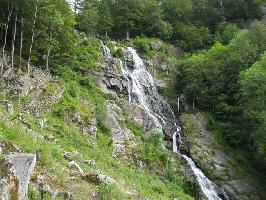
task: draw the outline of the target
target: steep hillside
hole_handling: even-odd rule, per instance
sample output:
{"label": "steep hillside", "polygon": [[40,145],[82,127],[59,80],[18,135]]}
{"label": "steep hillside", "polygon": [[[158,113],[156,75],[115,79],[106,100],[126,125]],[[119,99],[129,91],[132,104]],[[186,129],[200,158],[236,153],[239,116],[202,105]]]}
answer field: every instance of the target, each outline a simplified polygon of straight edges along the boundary
{"label": "steep hillside", "polygon": [[[104,61],[103,57],[99,55],[99,59],[94,61],[99,66],[91,71],[90,66],[84,66],[74,69],[63,66],[57,66],[52,75],[35,68],[30,74],[16,73],[12,70],[8,70],[1,78],[1,133],[1,158],[14,153],[31,153],[37,155],[36,166],[32,176],[29,188],[29,199],[35,199],[161,199],[193,199],[194,187],[188,182],[181,159],[169,151],[163,148],[164,143],[161,135],[153,131],[153,125],[149,124],[150,118],[136,104],[127,102],[127,92],[123,93],[123,85],[119,91],[121,77],[118,70],[110,71],[107,66],[108,62]],[[93,44],[94,54],[103,54],[98,41],[90,38],[86,41],[88,49]],[[2,182],[1,187],[12,187],[13,181],[9,179],[8,184]],[[5,199],[9,190],[2,190],[0,198]],[[2,159],[2,169],[6,168]],[[86,54],[90,56],[90,49]]]}

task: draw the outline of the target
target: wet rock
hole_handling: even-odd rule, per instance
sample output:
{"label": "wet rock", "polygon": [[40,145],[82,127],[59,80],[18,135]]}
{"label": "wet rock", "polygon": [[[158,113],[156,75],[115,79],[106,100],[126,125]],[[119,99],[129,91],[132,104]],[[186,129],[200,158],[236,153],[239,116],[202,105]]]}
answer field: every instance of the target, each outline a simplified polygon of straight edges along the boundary
{"label": "wet rock", "polygon": [[81,167],[74,161],[72,161],[68,163],[68,168],[69,168],[78,172],[82,174],[85,172],[81,169]]}
{"label": "wet rock", "polygon": [[185,133],[189,142],[189,146],[190,154],[193,159],[198,165],[201,169],[205,169],[206,176],[212,176],[215,182],[224,188],[224,189],[231,199],[242,200],[246,199],[246,194],[248,193],[256,199],[255,197],[257,194],[255,182],[251,182],[247,180],[235,180],[235,168],[231,166],[234,164],[234,160],[225,154],[222,149],[219,145],[215,140],[212,134],[206,130],[206,121],[203,116],[199,113],[190,114],[182,115],[181,119],[186,125],[184,127]]}
{"label": "wet rock", "polygon": [[115,184],[116,182],[115,180],[108,176],[103,174],[98,171],[94,172],[87,174],[83,177],[86,181],[95,183],[100,184],[102,183],[112,185],[110,184]]}
{"label": "wet rock", "polygon": [[28,191],[28,187],[30,180],[32,174],[36,163],[36,155],[32,154],[28,154],[22,153],[24,154],[14,154],[6,156],[0,160],[0,195],[0,199],[3,200],[16,199],[20,200],[24,200],[28,199],[27,195]]}

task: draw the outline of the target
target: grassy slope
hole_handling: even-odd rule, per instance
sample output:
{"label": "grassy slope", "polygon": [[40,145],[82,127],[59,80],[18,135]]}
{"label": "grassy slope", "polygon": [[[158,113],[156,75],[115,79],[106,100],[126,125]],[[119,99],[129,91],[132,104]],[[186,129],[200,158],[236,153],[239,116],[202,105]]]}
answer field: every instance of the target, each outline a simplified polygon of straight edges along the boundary
{"label": "grassy slope", "polygon": [[[164,163],[155,155],[151,155],[140,152],[140,156],[144,157],[149,164],[149,168],[143,171],[141,171],[134,166],[123,164],[111,156],[112,152],[110,132],[108,125],[104,124],[105,112],[105,101],[110,98],[101,92],[92,79],[87,78],[67,67],[62,68],[60,66],[55,68],[54,73],[60,77],[55,80],[64,91],[63,96],[60,102],[52,106],[51,112],[45,113],[41,116],[47,118],[47,123],[46,128],[41,130],[38,125],[38,120],[29,114],[24,116],[31,125],[31,129],[40,135],[53,135],[57,140],[56,144],[47,140],[39,141],[30,135],[26,126],[21,123],[18,119],[18,115],[30,99],[34,98],[33,93],[21,99],[21,104],[17,103],[18,99],[11,99],[15,107],[15,114],[4,121],[3,119],[6,114],[6,108],[3,102],[0,106],[0,139],[15,144],[24,152],[29,152],[34,153],[38,151],[41,155],[36,168],[37,173],[44,175],[48,180],[49,185],[54,189],[73,192],[77,199],[89,199],[93,191],[98,189],[100,199],[133,199],[123,191],[134,191],[141,196],[144,196],[150,199],[172,199],[176,197],[180,199],[194,199],[184,193],[188,186],[181,171],[173,169],[169,167],[169,162]],[[87,160],[90,159],[96,161],[96,167],[91,167],[76,160],[86,173],[96,169],[118,181],[115,186],[99,185],[92,184],[84,181],[79,178],[74,178],[69,175],[70,170],[66,167],[68,162],[64,158],[64,151],[72,152],[77,151]],[[97,145],[93,145],[78,129],[77,125],[69,121],[69,118],[73,117],[73,113],[80,113],[83,120],[88,121],[96,117],[98,126],[97,137]],[[93,41],[88,41],[80,55],[85,57],[89,70],[99,70],[97,63],[101,62],[101,58],[96,56],[102,53],[98,45],[96,49]],[[126,124],[136,134],[141,144],[149,148],[155,147],[146,140],[143,140],[145,133],[131,121]],[[54,95],[59,91],[54,84],[50,84],[47,88],[42,91],[42,95]],[[167,160],[175,159],[174,163],[179,169],[181,160],[164,151]],[[36,191],[30,189],[30,199],[38,199]],[[159,177],[156,171],[158,167],[162,167],[161,172],[166,176],[163,178]],[[84,105],[79,99],[84,99],[88,101],[90,105]],[[1,100],[8,99],[4,95]],[[61,128],[55,128],[55,124]],[[48,193],[46,200],[50,198]]]}

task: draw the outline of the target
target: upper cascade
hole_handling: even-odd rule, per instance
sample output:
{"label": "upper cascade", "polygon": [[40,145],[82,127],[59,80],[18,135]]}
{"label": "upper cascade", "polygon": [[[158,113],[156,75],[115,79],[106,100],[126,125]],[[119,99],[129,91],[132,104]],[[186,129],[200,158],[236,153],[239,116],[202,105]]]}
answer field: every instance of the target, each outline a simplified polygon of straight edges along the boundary
{"label": "upper cascade", "polygon": [[[121,69],[122,73],[127,79],[129,83],[128,85],[129,101],[137,104],[145,110],[146,112],[153,120],[155,126],[158,131],[163,131],[170,126],[174,127],[172,134],[173,144],[173,152],[180,154],[179,153],[179,144],[180,134],[182,130],[178,124],[174,114],[170,106],[160,95],[155,84],[155,80],[146,68],[143,60],[139,56],[136,51],[131,47],[126,47],[126,63],[121,62]],[[185,155],[181,155],[187,162],[196,177],[202,191],[208,200],[229,200],[229,198],[225,192],[214,183],[206,177],[203,173],[196,165],[192,159]],[[113,57],[109,54],[110,50],[101,42],[104,52],[105,59]]]}
{"label": "upper cascade", "polygon": [[111,52],[109,48],[104,44],[102,40],[99,40],[102,47],[103,48],[104,58],[106,62],[110,61],[112,58]]}
{"label": "upper cascade", "polygon": [[129,64],[122,65],[122,72],[124,76],[128,77],[129,83],[129,100],[140,105],[154,120],[154,122],[159,130],[163,130],[167,127],[172,126],[176,129],[181,130],[175,123],[176,122],[174,114],[169,105],[159,94],[154,79],[147,69],[142,59],[138,55],[136,51],[131,47],[126,47],[126,58],[128,62],[132,62],[132,65],[127,65]]}

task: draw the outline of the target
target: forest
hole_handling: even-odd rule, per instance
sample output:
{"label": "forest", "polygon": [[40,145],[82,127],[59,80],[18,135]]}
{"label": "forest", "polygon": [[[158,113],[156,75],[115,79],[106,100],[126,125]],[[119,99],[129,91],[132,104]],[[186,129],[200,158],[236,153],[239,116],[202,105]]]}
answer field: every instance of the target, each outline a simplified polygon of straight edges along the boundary
{"label": "forest", "polygon": [[[196,109],[209,113],[213,116],[208,123],[209,130],[220,132],[221,136],[234,149],[243,149],[254,164],[254,168],[259,169],[262,173],[266,173],[266,29],[265,12],[266,2],[262,0],[68,0],[0,0],[0,39],[1,49],[0,56],[1,60],[0,73],[4,77],[10,70],[14,70],[18,73],[30,73],[32,68],[36,66],[53,75],[58,76],[62,75],[64,67],[69,67],[75,71],[81,66],[87,66],[90,71],[100,70],[95,60],[99,57],[98,51],[94,50],[95,45],[82,42],[86,38],[100,38],[104,40],[116,40],[125,43],[134,38],[138,40],[137,48],[140,52],[147,53],[150,49],[147,38],[157,38],[178,48],[181,53],[174,63],[175,71],[175,86],[172,93],[183,95],[192,110]],[[6,54],[10,57],[11,65],[6,65]]]}

